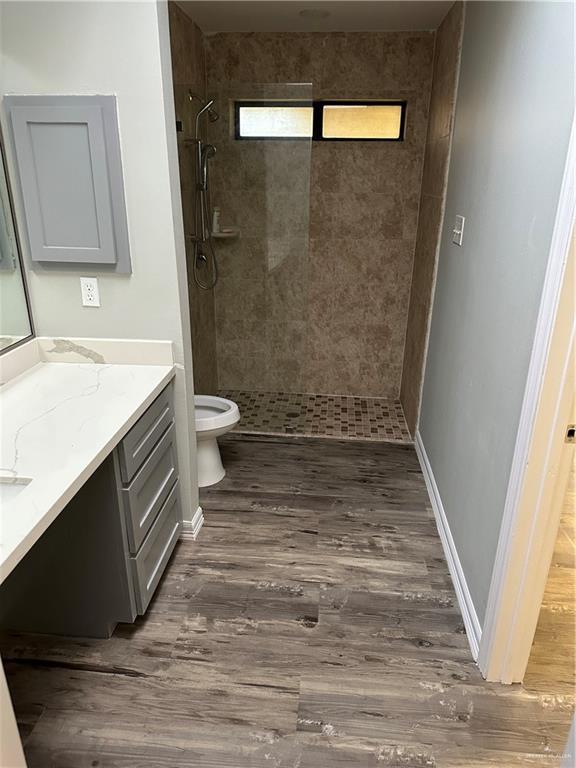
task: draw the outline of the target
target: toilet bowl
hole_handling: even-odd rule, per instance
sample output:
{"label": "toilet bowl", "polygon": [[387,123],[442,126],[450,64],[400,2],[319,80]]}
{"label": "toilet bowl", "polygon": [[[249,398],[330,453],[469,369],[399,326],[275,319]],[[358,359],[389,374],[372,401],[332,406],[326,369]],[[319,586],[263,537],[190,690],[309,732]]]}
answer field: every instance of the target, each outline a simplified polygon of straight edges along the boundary
{"label": "toilet bowl", "polygon": [[198,483],[200,487],[207,487],[220,481],[225,475],[225,470],[222,464],[217,438],[228,432],[238,423],[240,416],[238,406],[232,401],[220,397],[204,395],[195,395],[195,417],[197,446]]}

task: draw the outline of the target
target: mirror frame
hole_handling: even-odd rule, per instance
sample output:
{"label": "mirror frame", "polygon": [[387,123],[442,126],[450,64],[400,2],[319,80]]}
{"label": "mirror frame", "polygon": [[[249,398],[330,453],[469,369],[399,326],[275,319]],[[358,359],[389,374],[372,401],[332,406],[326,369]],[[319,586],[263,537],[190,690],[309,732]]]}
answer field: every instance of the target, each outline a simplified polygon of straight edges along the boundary
{"label": "mirror frame", "polygon": [[2,127],[0,124],[0,160],[5,178],[11,217],[14,231],[24,295],[30,328],[30,333],[12,344],[0,350],[0,356],[15,349],[31,340],[36,336],[27,281],[21,244],[21,240],[16,217],[16,212],[14,202],[14,195],[8,170],[6,147]]}

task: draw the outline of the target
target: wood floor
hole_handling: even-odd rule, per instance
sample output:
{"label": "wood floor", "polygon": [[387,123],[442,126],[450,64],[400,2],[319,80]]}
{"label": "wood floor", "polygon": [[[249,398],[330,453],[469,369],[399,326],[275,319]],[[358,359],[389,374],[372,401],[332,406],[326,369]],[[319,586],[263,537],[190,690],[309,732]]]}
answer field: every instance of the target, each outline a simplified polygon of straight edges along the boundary
{"label": "wood floor", "polygon": [[550,690],[486,684],[472,661],[414,449],[400,445],[233,435],[222,441],[227,478],[201,496],[207,522],[198,542],[181,541],[147,616],[133,625],[121,625],[110,640],[82,640],[14,635],[3,640],[2,651],[30,768],[362,768],[385,766],[425,768],[559,765],[571,715],[572,697]]}
{"label": "wood floor", "polygon": [[525,685],[534,690],[547,691],[547,681],[553,679],[557,693],[572,695],[576,688],[576,464],[573,465],[563,507],[559,529],[536,632],[525,678]]}

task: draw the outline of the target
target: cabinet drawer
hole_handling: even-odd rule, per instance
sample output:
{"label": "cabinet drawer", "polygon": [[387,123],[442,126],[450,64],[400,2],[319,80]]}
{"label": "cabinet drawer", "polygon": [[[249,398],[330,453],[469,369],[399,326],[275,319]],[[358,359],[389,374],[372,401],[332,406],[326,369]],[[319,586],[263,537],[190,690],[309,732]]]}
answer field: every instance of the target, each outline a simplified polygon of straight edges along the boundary
{"label": "cabinet drawer", "polygon": [[140,615],[144,614],[164,571],[165,567],[176,544],[182,527],[182,519],[178,481],[170,493],[163,507],[136,556],[130,558],[131,562],[136,598],[137,610]]}
{"label": "cabinet drawer", "polygon": [[171,387],[169,386],[157,398],[120,443],[118,447],[121,476],[124,484],[129,483],[163,433],[173,420],[174,416]]}
{"label": "cabinet drawer", "polygon": [[176,481],[178,475],[175,439],[175,427],[173,423],[161,438],[128,487],[122,489],[126,519],[130,553],[135,555],[146,536]]}

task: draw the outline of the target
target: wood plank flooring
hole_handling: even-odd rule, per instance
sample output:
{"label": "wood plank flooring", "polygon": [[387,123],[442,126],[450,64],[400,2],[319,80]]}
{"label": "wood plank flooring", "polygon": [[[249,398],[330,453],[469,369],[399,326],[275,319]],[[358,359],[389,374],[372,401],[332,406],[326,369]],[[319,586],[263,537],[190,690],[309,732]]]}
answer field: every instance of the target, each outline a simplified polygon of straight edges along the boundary
{"label": "wood plank flooring", "polygon": [[1,648],[30,768],[364,768],[381,766],[432,768],[559,765],[571,715],[572,697],[558,691],[486,684],[473,664],[414,448],[404,445],[230,435],[221,444],[228,475],[223,482],[201,494],[206,521],[198,542],[182,539],[146,617],[132,625],[119,626],[110,641],[14,635],[3,638]]}
{"label": "wood plank flooring", "polygon": [[546,692],[551,678],[555,681],[556,692],[572,695],[576,687],[576,462],[572,468],[564,503],[555,548],[525,679],[525,684],[531,689]]}

